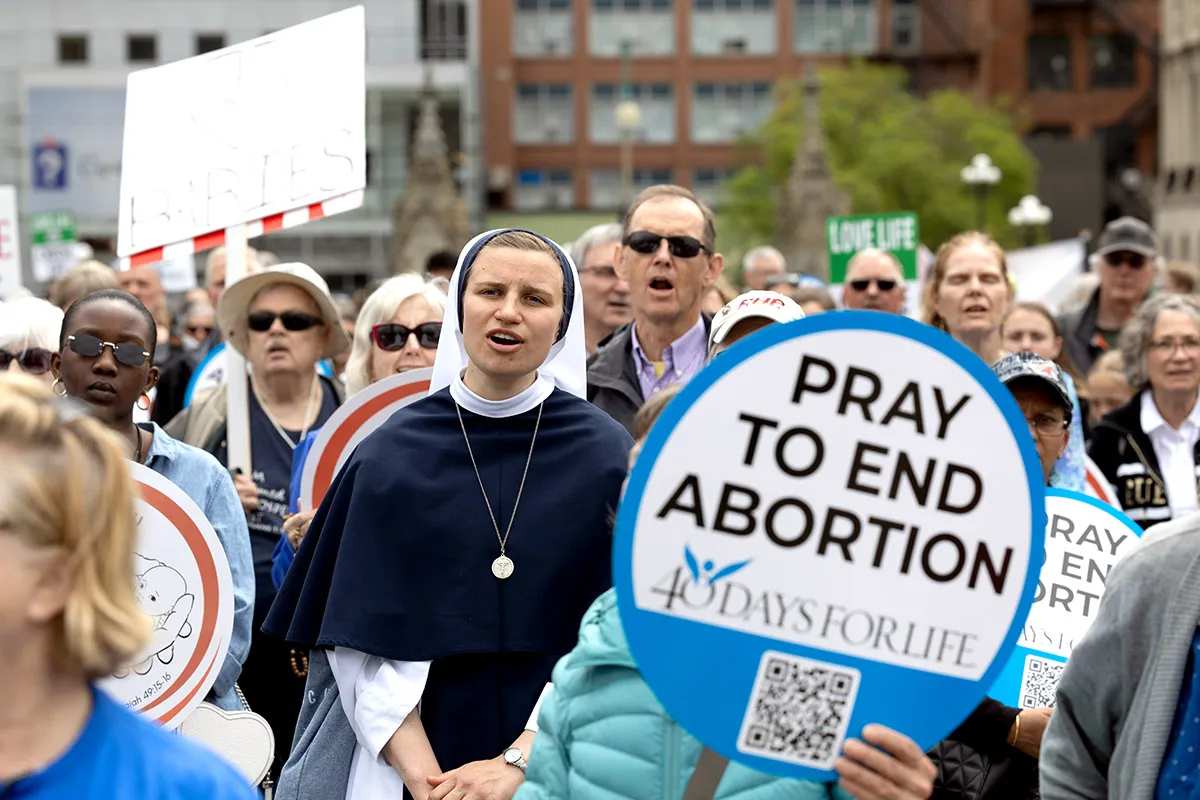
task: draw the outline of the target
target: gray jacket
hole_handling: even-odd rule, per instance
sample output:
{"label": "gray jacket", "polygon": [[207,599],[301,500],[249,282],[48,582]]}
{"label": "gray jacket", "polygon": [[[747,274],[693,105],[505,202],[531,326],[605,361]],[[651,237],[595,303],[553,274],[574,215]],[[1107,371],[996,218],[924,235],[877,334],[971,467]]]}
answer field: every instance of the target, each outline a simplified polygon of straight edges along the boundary
{"label": "gray jacket", "polygon": [[345,797],[357,740],[343,709],[338,688],[325,650],[315,649],[309,653],[309,666],[304,699],[299,715],[292,751],[282,771],[275,794],[276,800],[340,800]]}
{"label": "gray jacket", "polygon": [[1139,547],[1112,570],[1095,622],[1074,648],[1059,685],[1056,707],[1041,747],[1041,794],[1044,800],[1153,799],[1191,647],[1200,619],[1200,514],[1157,525],[1146,533]]}
{"label": "gray jacket", "polygon": [[587,399],[625,427],[632,437],[634,418],[644,402],[632,352],[633,323],[627,323],[600,343],[596,352],[590,357],[587,367]]}
{"label": "gray jacket", "polygon": [[1087,303],[1063,314],[1058,319],[1058,324],[1062,333],[1064,349],[1081,373],[1085,375],[1089,372],[1095,360],[1104,353],[1104,348],[1097,343],[1097,327],[1099,292],[1097,287]]}

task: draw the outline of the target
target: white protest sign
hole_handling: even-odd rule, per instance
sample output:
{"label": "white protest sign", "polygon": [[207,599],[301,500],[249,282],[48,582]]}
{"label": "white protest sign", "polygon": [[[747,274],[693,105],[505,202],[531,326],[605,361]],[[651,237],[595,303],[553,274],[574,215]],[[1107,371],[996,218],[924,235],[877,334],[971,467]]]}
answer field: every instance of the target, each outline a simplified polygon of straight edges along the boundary
{"label": "white protest sign", "polygon": [[151,621],[151,636],[147,647],[117,674],[99,682],[99,686],[123,705],[169,728],[176,728],[205,697],[215,683],[228,650],[233,626],[233,584],[229,565],[217,535],[199,507],[177,486],[144,465],[130,464],[138,489],[139,528],[135,556],[135,577],[138,600]]}
{"label": "white protest sign", "polygon": [[755,769],[798,778],[829,780],[846,736],[858,736],[867,723],[881,723],[909,735],[925,750],[937,743],[973,711],[1008,658],[1035,594],[1044,532],[1042,473],[1026,421],[1010,394],[982,361],[943,333],[897,315],[849,311],[770,326],[721,354],[671,401],[652,430],[630,477],[619,514],[614,551],[614,575],[624,629],[639,669],[670,715],[709,748]]}
{"label": "white protest sign", "polygon": [[1018,645],[989,694],[1007,705],[1022,708],[1054,707],[1058,680],[1074,647],[1095,620],[1112,567],[1136,548],[1143,530],[1118,509],[1087,495],[1049,488],[1046,498],[1047,522],[1045,542],[1045,558],[1034,603],[1022,629]]}
{"label": "white protest sign", "polygon": [[298,508],[302,511],[314,510],[321,504],[332,482],[360,442],[377,429],[398,410],[426,396],[429,391],[432,369],[426,368],[395,375],[366,387],[344,403],[324,425],[306,458],[302,474]]}
{"label": "white protest sign", "polygon": [[23,283],[21,268],[20,243],[18,228],[18,214],[16,190],[14,186],[0,186],[0,299],[13,297],[22,289]]}
{"label": "white protest sign", "polygon": [[299,222],[331,212],[318,204],[352,194],[359,205],[365,182],[365,18],[363,6],[358,6],[215,52],[130,74],[127,86],[118,232],[118,254],[123,257],[142,255],[152,261],[220,244],[226,227],[262,220],[264,231],[289,225],[288,213],[318,208]]}

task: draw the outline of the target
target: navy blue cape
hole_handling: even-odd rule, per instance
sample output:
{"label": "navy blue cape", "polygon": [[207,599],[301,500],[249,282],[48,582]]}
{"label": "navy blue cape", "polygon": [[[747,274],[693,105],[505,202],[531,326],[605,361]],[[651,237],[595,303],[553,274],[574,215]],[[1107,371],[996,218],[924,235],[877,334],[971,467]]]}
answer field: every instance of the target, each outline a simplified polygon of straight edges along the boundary
{"label": "navy blue cape", "polygon": [[[591,602],[611,585],[612,528],[632,442],[624,429],[598,408],[557,388],[546,401],[525,487],[506,550],[515,564],[514,575],[501,582],[490,572],[499,544],[473,468],[448,388],[401,410],[361,443],[326,494],[264,625],[266,633],[308,648],[344,647],[391,660],[433,662],[422,701],[422,722],[443,771],[501,754],[520,734],[556,662],[576,645],[580,620]],[[495,419],[461,411],[489,500],[503,533],[513,509],[529,449],[537,408],[513,417]]]}

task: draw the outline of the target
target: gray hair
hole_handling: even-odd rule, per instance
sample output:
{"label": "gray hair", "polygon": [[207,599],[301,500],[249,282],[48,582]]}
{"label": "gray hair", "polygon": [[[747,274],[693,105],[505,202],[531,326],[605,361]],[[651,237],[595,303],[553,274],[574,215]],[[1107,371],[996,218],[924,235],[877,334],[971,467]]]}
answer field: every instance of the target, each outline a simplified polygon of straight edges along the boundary
{"label": "gray hair", "polygon": [[881,258],[889,262],[895,269],[900,283],[904,283],[905,279],[902,266],[893,254],[885,250],[873,247],[871,248],[866,248],[855,253],[848,262],[846,268],[846,279],[849,280],[851,274],[860,261],[869,258]]}
{"label": "gray hair", "polygon": [[763,245],[752,249],[745,254],[742,261],[743,274],[752,271],[752,265],[756,262],[766,258],[772,259],[781,265],[786,269],[786,260],[782,252],[773,246]]}
{"label": "gray hair", "polygon": [[578,269],[582,267],[588,251],[594,247],[609,244],[618,244],[622,239],[622,227],[619,222],[598,224],[589,228],[570,245],[568,251],[570,257]]}
{"label": "gray hair", "polygon": [[56,353],[59,349],[59,338],[63,322],[64,312],[54,305],[42,299],[30,296],[24,296],[9,300],[3,307],[3,314],[0,314],[0,347],[9,347],[15,345],[18,350],[42,348]]}
{"label": "gray hair", "polygon": [[444,314],[447,299],[445,293],[432,284],[425,283],[415,272],[392,277],[379,286],[364,303],[357,320],[352,345],[345,372],[347,395],[353,395],[371,384],[370,366],[373,347],[371,332],[375,325],[390,321],[402,303],[414,296],[421,296],[438,312]]}
{"label": "gray hair", "polygon": [[1160,315],[1167,311],[1179,311],[1192,315],[1200,329],[1200,299],[1193,295],[1160,293],[1151,297],[1142,304],[1122,330],[1119,347],[1124,359],[1124,370],[1127,382],[1138,392],[1149,386],[1147,356],[1155,326]]}

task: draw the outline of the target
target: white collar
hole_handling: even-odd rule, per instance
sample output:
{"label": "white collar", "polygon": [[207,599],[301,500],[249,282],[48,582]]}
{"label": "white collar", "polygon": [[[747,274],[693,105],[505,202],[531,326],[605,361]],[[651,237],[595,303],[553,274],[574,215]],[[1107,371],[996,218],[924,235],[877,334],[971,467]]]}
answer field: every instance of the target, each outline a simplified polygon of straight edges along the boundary
{"label": "white collar", "polygon": [[[1140,421],[1143,431],[1149,436],[1159,429],[1173,430],[1162,415],[1154,400],[1152,390],[1147,389],[1142,392],[1140,407]],[[1200,401],[1198,401],[1185,419],[1182,427],[1189,425],[1200,428]]]}
{"label": "white collar", "polygon": [[498,401],[493,401],[482,398],[467,387],[459,374],[449,386],[451,397],[463,408],[478,415],[493,418],[504,418],[519,415],[535,408],[549,397],[555,387],[554,383],[539,372],[533,384],[525,390],[513,397]]}

